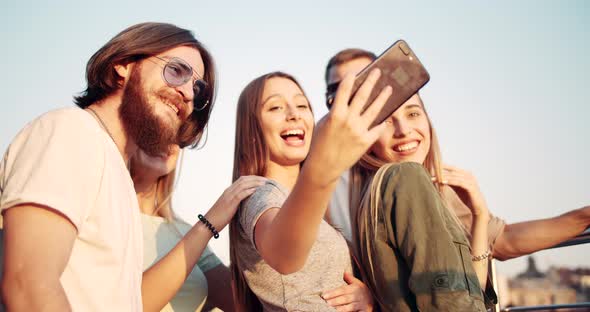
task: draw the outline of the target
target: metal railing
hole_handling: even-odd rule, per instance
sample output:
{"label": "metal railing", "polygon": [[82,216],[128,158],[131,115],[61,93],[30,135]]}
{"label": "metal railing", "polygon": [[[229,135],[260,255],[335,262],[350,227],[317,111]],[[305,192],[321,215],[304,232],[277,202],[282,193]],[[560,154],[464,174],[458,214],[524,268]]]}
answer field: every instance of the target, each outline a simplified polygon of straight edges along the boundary
{"label": "metal railing", "polygon": [[505,308],[500,311],[504,312],[528,311],[550,310],[573,309],[590,308],[590,301],[585,303],[562,304],[546,305],[533,306],[513,307]]}
{"label": "metal railing", "polygon": [[[590,302],[563,304],[543,305],[500,308],[500,299],[498,303],[493,307],[492,312],[505,312],[528,311],[554,310],[567,309],[573,310],[576,309],[583,309],[590,308]],[[548,249],[560,248],[590,243],[590,228],[587,228],[583,233],[569,240],[551,247],[547,248]],[[499,298],[498,288],[496,274],[496,260],[491,260],[491,273],[493,286],[497,293]]]}

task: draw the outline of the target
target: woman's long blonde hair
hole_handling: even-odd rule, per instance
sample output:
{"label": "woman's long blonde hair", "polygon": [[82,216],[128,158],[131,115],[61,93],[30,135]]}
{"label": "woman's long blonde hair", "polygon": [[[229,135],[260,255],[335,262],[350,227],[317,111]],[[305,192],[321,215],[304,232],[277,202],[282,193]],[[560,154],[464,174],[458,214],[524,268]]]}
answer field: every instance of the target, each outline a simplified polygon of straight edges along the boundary
{"label": "woman's long blonde hair", "polygon": [[[377,221],[380,212],[378,210],[380,198],[379,198],[382,175],[390,165],[369,151],[351,168],[350,179],[350,204],[354,251],[359,261],[362,278],[380,303],[384,301],[379,296],[380,292],[376,284],[375,271],[373,260],[376,253],[371,244],[376,238]],[[430,140],[430,146],[423,165],[432,176],[436,179],[434,183],[438,191],[442,194],[442,165],[440,149],[436,132],[419,96],[418,97],[429,124]],[[446,205],[455,217],[455,221],[460,224],[459,220],[450,206]]]}
{"label": "woman's long blonde hair", "polygon": [[172,208],[172,196],[176,187],[176,183],[182,171],[182,165],[184,153],[181,148],[179,158],[177,161],[177,167],[169,173],[158,178],[156,186],[156,197],[154,214],[162,217],[169,222],[178,221],[179,219],[174,212]]}
{"label": "woman's long blonde hair", "polygon": [[[271,72],[255,79],[247,85],[240,95],[237,108],[233,176],[233,181],[244,175],[255,175],[262,176],[266,173],[269,150],[264,138],[260,120],[262,108],[262,96],[266,82],[270,79],[278,77],[291,80],[302,90],[301,86],[293,76],[282,72]],[[240,269],[240,259],[237,254],[236,245],[240,237],[240,227],[239,216],[241,207],[239,207],[230,224],[230,256],[233,288],[235,305],[238,311],[262,311],[262,304],[249,287]]]}
{"label": "woman's long blonde hair", "polygon": [[[167,174],[159,177],[156,181],[156,185],[154,207],[154,214],[163,218],[169,223],[173,225],[179,237],[183,236],[181,232],[176,225],[175,222],[182,222],[188,224],[177,216],[172,208],[172,197],[176,187],[182,168],[183,159],[184,153],[182,149],[178,152],[180,153],[176,168]],[[133,165],[134,163],[133,159],[130,163],[130,173],[132,177],[135,175],[136,170]]]}

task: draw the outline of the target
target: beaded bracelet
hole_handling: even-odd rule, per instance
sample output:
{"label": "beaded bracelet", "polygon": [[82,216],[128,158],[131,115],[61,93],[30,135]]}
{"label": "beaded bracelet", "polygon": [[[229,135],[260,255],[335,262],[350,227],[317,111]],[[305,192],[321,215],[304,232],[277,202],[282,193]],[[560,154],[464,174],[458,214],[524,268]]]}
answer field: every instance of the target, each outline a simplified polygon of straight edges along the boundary
{"label": "beaded bracelet", "polygon": [[219,234],[215,228],[203,215],[199,214],[198,217],[199,220],[204,223],[207,228],[213,233],[213,237],[216,239],[220,238],[219,237]]}
{"label": "beaded bracelet", "polygon": [[486,259],[488,259],[491,255],[491,251],[489,248],[484,254],[476,256],[472,256],[472,261],[480,261]]}

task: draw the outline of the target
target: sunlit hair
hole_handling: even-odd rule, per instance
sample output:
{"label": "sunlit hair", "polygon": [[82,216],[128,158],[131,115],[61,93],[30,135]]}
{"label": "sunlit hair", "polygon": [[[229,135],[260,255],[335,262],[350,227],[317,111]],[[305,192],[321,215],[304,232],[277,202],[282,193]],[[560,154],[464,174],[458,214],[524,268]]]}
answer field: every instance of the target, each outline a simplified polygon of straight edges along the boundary
{"label": "sunlit hair", "polygon": [[[184,150],[180,150],[176,168],[167,174],[159,177],[156,181],[156,185],[154,207],[154,214],[163,218],[169,223],[173,225],[179,237],[183,236],[179,229],[174,224],[178,222],[183,223],[187,223],[177,216],[172,208],[172,197],[182,170],[182,166],[184,154]],[[130,163],[130,173],[132,177],[135,177],[137,173],[134,159],[132,159]],[[141,170],[150,170],[148,169],[138,169]]]}
{"label": "sunlit hair", "polygon": [[[273,72],[261,76],[255,79],[246,86],[240,95],[237,106],[233,177],[233,182],[243,175],[253,175],[264,176],[267,169],[267,161],[269,157],[269,149],[264,137],[261,125],[262,99],[263,92],[267,81],[272,78],[284,78],[292,81],[303,91],[300,85],[294,77],[282,72]],[[239,269],[239,258],[237,254],[236,245],[240,236],[240,225],[239,218],[241,206],[230,223],[230,252],[231,268],[234,286],[235,303],[239,311],[262,311],[262,306],[259,300],[247,284],[243,274]]]}
{"label": "sunlit hair", "polygon": [[363,58],[367,58],[373,61],[378,57],[372,52],[361,49],[355,48],[351,48],[347,49],[341,51],[336,54],[329,60],[325,70],[325,81],[327,85],[329,82],[329,76],[330,70],[334,67],[348,62],[356,59]]}
{"label": "sunlit hair", "polygon": [[[350,204],[353,239],[355,253],[361,263],[360,270],[363,279],[379,302],[384,302],[379,296],[379,290],[376,283],[373,259],[376,253],[371,242],[375,240],[377,233],[375,232],[377,219],[379,215],[379,197],[382,174],[390,164],[380,159],[369,150],[350,170]],[[428,121],[430,136],[430,146],[423,165],[426,169],[435,179],[434,185],[444,199],[442,179],[442,168],[441,155],[437,135],[420,97],[418,93],[418,99]],[[445,205],[450,211],[454,221],[463,228],[458,218],[450,205]]]}
{"label": "sunlit hair", "polygon": [[[92,104],[103,100],[121,88],[123,80],[116,72],[115,65],[121,64],[123,65],[140,61],[149,57],[160,54],[175,47],[185,46],[192,47],[199,51],[204,64],[204,74],[203,78],[209,86],[205,91],[204,97],[209,100],[209,104],[201,111],[195,110],[181,128],[178,135],[178,142],[181,147],[188,146],[195,147],[199,142],[209,119],[215,98],[216,89],[215,66],[212,57],[208,51],[193,35],[189,30],[183,29],[171,24],[148,22],[134,25],[124,30],[115,36],[94,54],[87,63],[86,72],[87,88],[73,99],[80,108],[85,108]],[[195,103],[195,107],[202,105],[201,103]]]}
{"label": "sunlit hair", "polygon": [[155,209],[154,213],[164,218],[169,222],[178,221],[179,219],[174,212],[172,208],[172,196],[175,190],[177,182],[182,171],[182,166],[184,155],[184,150],[179,150],[180,156],[177,162],[176,168],[166,175],[159,177],[157,181]]}

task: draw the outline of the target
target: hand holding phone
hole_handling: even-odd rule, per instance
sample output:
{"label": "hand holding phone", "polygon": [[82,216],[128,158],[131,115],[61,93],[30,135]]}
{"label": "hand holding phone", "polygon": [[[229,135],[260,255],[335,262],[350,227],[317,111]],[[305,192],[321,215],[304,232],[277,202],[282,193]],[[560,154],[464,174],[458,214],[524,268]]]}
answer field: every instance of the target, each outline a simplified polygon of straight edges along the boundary
{"label": "hand holding phone", "polygon": [[[375,99],[383,88],[389,85],[393,88],[393,92],[371,126],[374,126],[382,122],[413,95],[417,93],[429,80],[430,76],[415,54],[404,40],[398,40],[356,76],[353,88],[353,95],[357,92],[360,86],[372,69],[377,68],[381,69],[381,76],[374,87],[368,100],[367,105]],[[334,99],[338,86],[338,83],[328,86],[327,95],[327,106],[330,108]]]}

